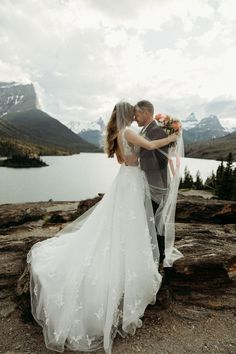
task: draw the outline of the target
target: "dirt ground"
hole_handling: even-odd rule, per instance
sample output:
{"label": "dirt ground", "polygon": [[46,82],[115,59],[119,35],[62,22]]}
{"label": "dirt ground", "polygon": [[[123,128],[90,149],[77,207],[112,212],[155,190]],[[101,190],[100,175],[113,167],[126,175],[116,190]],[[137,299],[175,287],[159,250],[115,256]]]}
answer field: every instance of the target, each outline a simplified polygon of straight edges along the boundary
{"label": "dirt ground", "polygon": [[[228,310],[215,310],[173,302],[168,309],[161,310],[151,305],[147,306],[143,319],[143,326],[137,329],[134,336],[131,335],[124,339],[118,335],[115,339],[113,345],[113,354],[134,354],[138,353],[145,354],[198,354],[202,353],[221,354],[236,354],[236,311]],[[42,353],[46,354],[55,353],[46,349],[44,343],[41,327],[34,323],[23,323],[18,309],[7,318],[1,320],[0,325],[0,353],[7,354],[35,354]],[[65,350],[64,354],[71,353],[83,353],[81,352],[73,352]],[[93,353],[104,354],[101,350]]]}

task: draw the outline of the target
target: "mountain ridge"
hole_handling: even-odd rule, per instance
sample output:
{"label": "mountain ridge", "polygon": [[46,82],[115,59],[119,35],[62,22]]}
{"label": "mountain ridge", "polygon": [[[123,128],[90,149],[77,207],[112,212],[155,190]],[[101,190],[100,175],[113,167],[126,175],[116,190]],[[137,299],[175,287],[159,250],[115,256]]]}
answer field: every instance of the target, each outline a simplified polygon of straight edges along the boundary
{"label": "mountain ridge", "polygon": [[[1,146],[4,147],[8,138],[8,144],[12,145],[13,151],[16,145],[26,147],[27,152],[31,143],[32,145],[32,151],[36,151],[34,145],[38,145],[38,151],[43,151],[57,153],[67,153],[94,152],[100,151],[97,147],[83,139],[69,129],[58,120],[40,109],[39,108],[37,95],[33,84],[22,84],[14,81],[10,82],[6,82],[0,81],[0,135],[2,142]],[[18,142],[15,146],[14,142],[14,138]],[[1,154],[6,151],[3,147]]]}
{"label": "mountain ridge", "polygon": [[190,144],[185,144],[185,151],[186,157],[199,158],[209,159],[222,160],[226,161],[228,155],[230,151],[233,156],[233,161],[236,161],[236,132],[234,132],[222,137],[216,138],[212,140],[208,141],[201,141]]}
{"label": "mountain ridge", "polygon": [[[66,127],[59,121],[46,113],[38,109],[33,109],[26,111],[9,113],[0,119],[1,126],[5,125],[8,129],[8,136],[11,138],[15,138],[22,139],[35,144],[58,147],[59,148],[66,148],[70,151],[76,153],[78,152],[97,151],[96,147],[88,143],[82,139],[76,134]],[[14,128],[17,134],[13,132]],[[1,129],[1,136],[2,134],[3,129]]]}

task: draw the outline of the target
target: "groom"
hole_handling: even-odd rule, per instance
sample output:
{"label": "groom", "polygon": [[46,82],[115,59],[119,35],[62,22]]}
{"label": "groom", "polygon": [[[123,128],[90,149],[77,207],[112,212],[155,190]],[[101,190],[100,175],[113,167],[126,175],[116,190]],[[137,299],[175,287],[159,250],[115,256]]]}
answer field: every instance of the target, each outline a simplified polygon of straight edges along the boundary
{"label": "groom", "polygon": [[[158,212],[161,211],[163,199],[167,190],[167,175],[168,159],[166,155],[157,150],[147,150],[143,148],[140,148],[139,159],[140,157],[140,168],[145,172],[150,189],[154,216],[158,208],[159,208]],[[154,108],[152,103],[146,100],[141,100],[135,106],[135,120],[139,127],[143,127],[139,134],[150,140],[162,139],[168,136],[163,129],[158,126],[156,121],[154,118]],[[165,257],[165,239],[164,235],[159,235],[157,232],[157,238],[160,255],[160,263],[162,263]],[[168,268],[164,268],[164,275],[163,284],[167,285],[169,270]],[[164,153],[168,154],[168,145],[161,148]]]}

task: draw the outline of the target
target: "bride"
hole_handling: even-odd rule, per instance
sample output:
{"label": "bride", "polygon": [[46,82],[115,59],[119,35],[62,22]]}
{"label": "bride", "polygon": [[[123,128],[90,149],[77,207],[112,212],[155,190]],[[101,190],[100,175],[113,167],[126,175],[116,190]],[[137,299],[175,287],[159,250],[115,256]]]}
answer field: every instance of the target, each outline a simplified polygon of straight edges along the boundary
{"label": "bride", "polygon": [[[118,102],[114,108],[109,122],[107,126],[106,150],[109,157],[116,155],[121,167],[111,186],[100,202],[94,207],[58,232],[54,237],[34,244],[27,255],[27,261],[30,272],[30,282],[31,310],[35,320],[42,327],[46,348],[62,353],[65,348],[75,351],[93,351],[103,347],[106,354],[111,354],[113,341],[118,332],[123,338],[129,334],[134,334],[137,327],[142,327],[142,317],[148,304],[155,304],[156,296],[160,286],[162,278],[158,270],[159,262],[159,256],[153,212],[147,181],[143,172],[139,169],[136,150],[138,146],[150,150],[159,148],[177,140],[177,135],[173,134],[164,139],[149,141],[133,132],[127,134],[134,117],[134,107],[126,102]],[[130,136],[135,145],[129,142]]]}

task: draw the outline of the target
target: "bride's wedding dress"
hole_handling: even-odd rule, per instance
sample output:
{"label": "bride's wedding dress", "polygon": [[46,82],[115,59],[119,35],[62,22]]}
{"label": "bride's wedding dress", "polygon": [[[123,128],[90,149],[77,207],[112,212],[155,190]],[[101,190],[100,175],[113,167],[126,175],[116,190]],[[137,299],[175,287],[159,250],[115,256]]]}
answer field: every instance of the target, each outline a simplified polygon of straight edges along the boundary
{"label": "bride's wedding dress", "polygon": [[46,348],[60,352],[66,349],[84,351],[93,351],[103,347],[106,353],[111,353],[113,341],[117,333],[124,337],[128,334],[135,334],[136,328],[142,326],[141,318],[148,304],[154,304],[161,282],[161,276],[158,271],[159,257],[153,214],[147,182],[144,173],[136,166],[128,166],[122,164],[118,173],[109,189],[100,202],[85,216],[72,223],[72,227],[66,227],[52,238],[34,244],[26,257],[30,272],[31,309],[36,321],[42,326]]}

